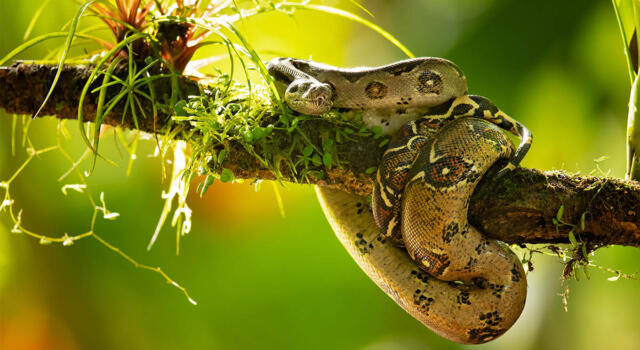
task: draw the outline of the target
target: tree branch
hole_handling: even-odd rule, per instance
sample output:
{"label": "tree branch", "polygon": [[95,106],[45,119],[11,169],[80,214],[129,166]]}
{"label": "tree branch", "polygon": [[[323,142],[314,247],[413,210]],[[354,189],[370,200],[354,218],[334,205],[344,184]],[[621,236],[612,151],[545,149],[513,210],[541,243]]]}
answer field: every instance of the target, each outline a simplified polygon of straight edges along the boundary
{"label": "tree branch", "polygon": [[[572,229],[591,247],[615,244],[619,245],[640,246],[640,184],[634,181],[586,176],[570,176],[558,171],[550,172],[521,168],[497,180],[493,180],[491,173],[502,166],[498,163],[478,186],[470,202],[469,221],[489,236],[510,243],[568,243],[568,232]],[[307,177],[308,183],[337,188],[354,194],[367,195],[371,192],[373,175],[367,170],[377,166],[384,148],[378,146],[381,140],[370,136],[353,138],[337,145],[337,154],[343,166],[322,170],[327,172],[323,178]],[[56,71],[55,66],[21,63],[7,67],[0,67],[0,107],[9,113],[32,115],[37,110],[48,90]],[[42,115],[53,115],[61,119],[77,119],[78,98],[91,71],[81,66],[66,66],[51,98],[45,106]],[[236,178],[276,179],[276,175],[238,142],[232,141],[225,145],[228,153],[222,166],[232,170]],[[321,148],[326,135],[341,127],[338,121],[314,118],[299,126],[313,144]],[[139,120],[139,130],[152,133],[165,129],[171,121],[171,115],[160,113],[155,121],[150,118]],[[133,129],[133,121],[128,118],[121,120],[122,105],[105,118],[105,124]],[[83,109],[84,121],[94,121],[98,94],[91,94],[86,97]],[[198,84],[193,80],[184,77],[179,80],[180,91],[186,96],[199,93]],[[289,166],[283,165],[278,168],[278,178],[286,181],[301,182],[300,176]],[[290,132],[283,130],[274,130],[273,138],[280,141],[282,151],[292,146]],[[171,95],[171,87],[168,80],[158,80],[153,84],[157,96]],[[565,211],[558,226],[553,222],[561,205]],[[252,150],[262,156],[260,147]],[[147,103],[144,107],[151,113],[151,106]]]}

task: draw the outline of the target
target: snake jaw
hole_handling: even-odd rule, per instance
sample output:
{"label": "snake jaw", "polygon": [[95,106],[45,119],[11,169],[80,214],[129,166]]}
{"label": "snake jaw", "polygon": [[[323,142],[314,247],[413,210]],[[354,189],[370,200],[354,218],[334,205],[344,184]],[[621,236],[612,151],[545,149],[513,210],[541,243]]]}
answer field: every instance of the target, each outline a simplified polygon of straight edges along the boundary
{"label": "snake jaw", "polygon": [[329,84],[303,79],[299,79],[292,82],[287,88],[285,92],[285,100],[290,107],[294,110],[301,113],[311,115],[319,115],[327,112],[331,109],[332,105],[333,90]]}

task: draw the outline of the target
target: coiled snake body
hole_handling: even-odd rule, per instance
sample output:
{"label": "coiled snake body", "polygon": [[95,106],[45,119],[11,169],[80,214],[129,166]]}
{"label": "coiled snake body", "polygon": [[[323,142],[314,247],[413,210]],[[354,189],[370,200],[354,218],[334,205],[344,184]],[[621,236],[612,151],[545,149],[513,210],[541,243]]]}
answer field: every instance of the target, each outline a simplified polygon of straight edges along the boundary
{"label": "coiled snake body", "polygon": [[[365,124],[382,126],[384,132],[394,133],[377,172],[370,212],[368,199],[335,190],[320,188],[316,189],[324,211],[337,236],[359,265],[379,287],[414,317],[445,338],[462,343],[483,343],[503,334],[518,318],[524,306],[527,286],[522,264],[508,248],[497,241],[487,239],[466,220],[470,196],[483,174],[498,158],[509,158],[509,163],[500,173],[515,168],[526,153],[531,143],[531,135],[525,127],[502,112],[487,98],[467,94],[466,77],[454,63],[440,58],[416,58],[377,68],[342,69],[304,60],[277,58],[266,66],[291,108],[304,114],[319,115],[334,107],[362,109]],[[517,151],[501,128],[519,136],[522,140]]]}

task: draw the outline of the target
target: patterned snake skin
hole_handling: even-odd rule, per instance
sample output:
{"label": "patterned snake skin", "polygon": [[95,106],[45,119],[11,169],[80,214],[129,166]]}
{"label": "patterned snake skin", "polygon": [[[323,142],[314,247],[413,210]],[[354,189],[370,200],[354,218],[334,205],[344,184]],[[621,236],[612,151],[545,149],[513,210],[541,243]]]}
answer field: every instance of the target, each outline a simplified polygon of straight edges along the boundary
{"label": "patterned snake skin", "polygon": [[[334,190],[317,188],[317,192],[327,217],[338,237],[359,265],[373,281],[409,313],[441,336],[460,343],[482,343],[494,339],[509,329],[519,316],[524,306],[527,286],[522,264],[510,250],[497,241],[487,239],[467,221],[468,204],[473,190],[486,170],[499,158],[509,158],[509,163],[502,172],[515,168],[526,153],[531,143],[531,135],[525,127],[502,112],[488,98],[466,95],[466,78],[452,62],[437,58],[418,58],[376,68],[343,69],[303,60],[280,58],[271,61],[267,66],[290,107],[300,113],[322,114],[332,107],[363,109],[365,124],[382,126],[385,132],[395,133],[379,166],[370,211],[367,199]],[[517,151],[501,128],[522,138]]]}

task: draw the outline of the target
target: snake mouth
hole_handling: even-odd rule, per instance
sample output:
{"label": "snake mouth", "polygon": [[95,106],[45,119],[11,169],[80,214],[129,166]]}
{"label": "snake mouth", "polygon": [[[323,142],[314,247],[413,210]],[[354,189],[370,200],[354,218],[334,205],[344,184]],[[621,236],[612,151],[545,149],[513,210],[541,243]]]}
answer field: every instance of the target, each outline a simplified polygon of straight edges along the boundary
{"label": "snake mouth", "polygon": [[331,109],[331,104],[327,104],[322,101],[314,100],[294,100],[290,101],[287,101],[291,109],[300,113],[310,115],[318,115],[326,113]]}
{"label": "snake mouth", "polygon": [[285,100],[290,107],[294,110],[301,113],[311,115],[319,115],[327,112],[331,109],[333,92],[329,84],[315,82],[304,81],[297,84],[296,82],[292,83],[288,88],[285,94]]}

